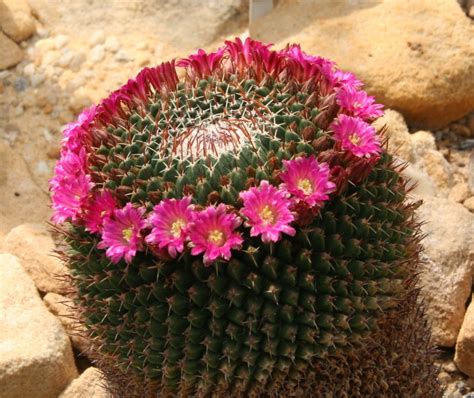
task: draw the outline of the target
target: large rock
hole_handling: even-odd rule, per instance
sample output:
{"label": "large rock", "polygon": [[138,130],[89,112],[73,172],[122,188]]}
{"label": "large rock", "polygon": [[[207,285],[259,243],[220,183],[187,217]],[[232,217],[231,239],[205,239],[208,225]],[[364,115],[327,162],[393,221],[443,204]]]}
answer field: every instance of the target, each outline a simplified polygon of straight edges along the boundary
{"label": "large rock", "polygon": [[427,223],[421,228],[426,235],[424,242],[426,264],[420,276],[422,288],[422,294],[426,304],[428,317],[432,323],[434,342],[440,346],[453,347],[462,324],[465,311],[465,305],[471,293],[472,279],[472,270],[474,258],[474,215],[461,205],[443,198],[423,197],[424,203],[418,210],[418,219]]}
{"label": "large rock", "polygon": [[77,374],[72,351],[69,340],[61,324],[46,308],[40,298],[33,282],[22,266],[19,259],[9,254],[0,254],[0,398],[50,398],[57,397]]}
{"label": "large rock", "polygon": [[[0,140],[0,158],[3,165],[9,165],[0,172],[0,241],[11,229],[20,224],[27,223],[43,222],[50,217],[50,200],[47,190],[39,187],[32,178],[31,173],[25,161],[19,152],[14,150],[8,145]],[[3,57],[3,53],[0,48],[0,64]]]}
{"label": "large rock", "polygon": [[366,1],[301,0],[297,2],[284,0],[272,13],[257,21],[249,30],[254,38],[275,43],[277,48],[281,48],[288,42],[300,43],[303,49],[313,54],[318,54],[335,60],[341,68],[351,70],[365,83],[369,92],[377,97],[378,101],[401,112],[410,124],[430,129],[440,127],[469,113],[474,106],[474,25],[463,13],[456,1],[432,0],[402,1],[398,0]]}
{"label": "large rock", "polygon": [[35,22],[31,14],[31,9],[25,0],[2,0],[0,3],[0,26],[2,31],[12,39],[17,42],[20,42],[30,37],[35,31]]}
{"label": "large rock", "polygon": [[44,296],[43,300],[49,311],[57,317],[63,325],[67,334],[69,335],[74,348],[81,352],[85,352],[88,347],[87,343],[84,337],[86,330],[82,324],[76,321],[74,309],[74,303],[67,297],[54,293],[49,293]]}
{"label": "large rock", "polygon": [[20,62],[23,58],[23,52],[17,44],[0,31],[0,71],[14,66]]}
{"label": "large rock", "polygon": [[456,350],[454,359],[458,368],[464,373],[470,377],[474,377],[474,303],[472,300],[471,303],[467,309],[461,329],[456,344]]}
{"label": "large rock", "polygon": [[9,232],[4,241],[3,246],[4,251],[11,253],[20,258],[24,267],[31,277],[40,291],[62,293],[68,286],[64,279],[67,274],[67,269],[63,263],[54,255],[55,244],[45,224],[23,224],[14,228]]}
{"label": "large rock", "polygon": [[77,379],[73,380],[67,388],[58,398],[112,398],[112,394],[107,391],[106,384],[102,374],[97,368],[89,367]]}

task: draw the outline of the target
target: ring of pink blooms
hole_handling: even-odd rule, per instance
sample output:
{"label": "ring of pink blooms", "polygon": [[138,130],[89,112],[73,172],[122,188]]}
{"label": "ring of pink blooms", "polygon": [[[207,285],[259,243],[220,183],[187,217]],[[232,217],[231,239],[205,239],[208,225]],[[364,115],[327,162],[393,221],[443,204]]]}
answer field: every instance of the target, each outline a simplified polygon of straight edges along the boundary
{"label": "ring of pink blooms", "polygon": [[264,243],[278,242],[283,234],[294,235],[295,230],[292,225],[302,204],[317,211],[335,190],[335,185],[330,179],[331,171],[326,163],[318,163],[314,155],[284,161],[284,169],[280,175],[282,182],[277,188],[266,181],[239,194],[244,203],[241,209],[232,209],[222,204],[198,211],[193,208],[191,197],[161,201],[147,216],[143,208],[137,208],[128,202],[122,209],[113,193],[93,183],[88,164],[91,134],[110,124],[127,117],[127,110],[140,107],[158,92],[175,91],[179,80],[176,67],[183,67],[190,79],[200,79],[218,73],[243,73],[251,67],[256,81],[261,81],[267,74],[277,79],[284,74],[302,83],[311,79],[319,84],[320,95],[335,95],[336,103],[340,107],[338,117],[329,127],[337,149],[348,152],[359,158],[373,160],[381,153],[380,142],[375,130],[369,123],[382,114],[382,106],[361,89],[362,84],[352,73],[339,70],[333,62],[324,58],[306,54],[297,44],[276,52],[266,45],[250,39],[242,40],[237,38],[215,52],[207,53],[202,50],[176,63],[167,62],[153,68],[144,68],[137,76],[96,105],[83,111],[76,122],[69,124],[64,130],[60,157],[50,184],[53,212],[52,221],[59,225],[68,222],[84,227],[88,232],[102,236],[99,245],[114,264],[122,260],[130,263],[138,251],[157,248],[174,258],[188,249],[192,255],[203,255],[206,266],[219,259],[229,260],[232,250],[238,249],[242,243],[242,224],[250,230],[250,237],[260,236]]}

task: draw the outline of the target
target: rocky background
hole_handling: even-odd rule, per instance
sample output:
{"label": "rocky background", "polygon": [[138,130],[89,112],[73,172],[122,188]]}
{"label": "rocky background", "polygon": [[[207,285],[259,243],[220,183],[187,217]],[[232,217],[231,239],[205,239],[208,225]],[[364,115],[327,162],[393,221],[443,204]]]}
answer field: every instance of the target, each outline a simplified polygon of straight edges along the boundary
{"label": "rocky background", "polygon": [[55,242],[46,223],[50,214],[47,183],[59,154],[61,131],[83,108],[98,100],[133,76],[143,67],[188,54],[199,47],[214,48],[226,37],[247,36],[273,43],[280,49],[288,42],[300,42],[305,51],[331,58],[344,68],[355,72],[374,96],[387,107],[386,115],[376,123],[386,125],[391,149],[410,165],[404,173],[417,184],[411,200],[423,200],[418,217],[424,221],[426,267],[421,276],[423,294],[433,331],[434,341],[439,347],[440,380],[447,385],[445,397],[474,397],[474,306],[472,302],[474,261],[474,0],[371,0],[349,1],[317,0],[281,0],[271,13],[253,22],[248,30],[248,2],[244,0],[139,0],[0,0],[0,254],[0,328],[0,398],[108,397],[101,375],[80,352],[85,345],[64,294],[68,284],[55,276],[67,270],[53,254]]}

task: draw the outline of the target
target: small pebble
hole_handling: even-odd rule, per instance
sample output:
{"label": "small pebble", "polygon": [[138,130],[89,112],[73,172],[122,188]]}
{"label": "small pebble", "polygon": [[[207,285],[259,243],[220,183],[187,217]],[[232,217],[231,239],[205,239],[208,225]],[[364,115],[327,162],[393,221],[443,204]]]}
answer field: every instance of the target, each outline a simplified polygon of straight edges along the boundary
{"label": "small pebble", "polygon": [[35,73],[35,65],[33,63],[29,63],[24,67],[23,71],[25,75],[30,76]]}
{"label": "small pebble", "polygon": [[96,45],[104,43],[105,37],[105,35],[103,31],[102,30],[98,30],[93,33],[90,39],[90,42],[92,46],[96,46]]}
{"label": "small pebble", "polygon": [[101,62],[104,58],[105,54],[105,51],[104,46],[99,44],[92,48],[92,49],[90,52],[90,59],[93,63],[97,63]]}
{"label": "small pebble", "polygon": [[69,66],[73,59],[75,54],[74,53],[72,50],[68,49],[64,49],[58,61],[58,65],[63,68],[67,68]]}
{"label": "small pebble", "polygon": [[116,61],[121,62],[128,62],[132,60],[132,59],[129,55],[124,49],[120,49],[116,54],[114,58]]}
{"label": "small pebble", "polygon": [[59,159],[60,155],[60,148],[57,146],[55,146],[51,145],[47,152],[48,159]]}
{"label": "small pebble", "polygon": [[54,38],[54,45],[57,50],[61,49],[67,44],[69,40],[67,36],[63,35],[59,35]]}
{"label": "small pebble", "polygon": [[42,83],[46,80],[46,78],[43,74],[39,73],[35,73],[37,74],[33,74],[30,78],[31,84],[33,87],[36,87]]}
{"label": "small pebble", "polygon": [[19,77],[15,79],[14,84],[15,89],[17,92],[21,92],[25,91],[28,86],[28,80],[22,77]]}
{"label": "small pebble", "polygon": [[106,50],[113,53],[117,52],[120,48],[121,44],[119,40],[114,36],[109,36],[105,41],[104,46]]}
{"label": "small pebble", "polygon": [[36,165],[36,172],[39,174],[49,174],[50,170],[50,168],[46,162],[44,161],[39,161]]}
{"label": "small pebble", "polygon": [[464,207],[466,207],[469,211],[474,212],[474,196],[471,197],[467,199],[463,202]]}
{"label": "small pebble", "polygon": [[19,104],[21,105],[18,105],[15,109],[15,114],[16,116],[20,116],[24,113],[24,109],[23,105]]}

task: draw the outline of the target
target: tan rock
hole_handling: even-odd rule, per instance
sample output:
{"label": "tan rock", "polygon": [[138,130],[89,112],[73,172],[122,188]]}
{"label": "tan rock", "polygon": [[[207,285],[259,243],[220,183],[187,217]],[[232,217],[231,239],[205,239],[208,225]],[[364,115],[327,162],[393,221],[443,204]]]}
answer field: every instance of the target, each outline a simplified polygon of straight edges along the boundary
{"label": "tan rock", "polygon": [[474,259],[474,215],[470,213],[461,205],[444,198],[424,197],[424,203],[418,210],[417,217],[422,221],[426,222],[422,229],[426,236],[423,242],[425,249],[424,257],[427,262],[420,275],[420,281],[429,319],[432,324],[434,342],[440,346],[453,347],[462,324],[465,311],[465,305],[471,293],[472,279],[472,270]]}
{"label": "tan rock", "polygon": [[67,274],[67,268],[58,258],[54,257],[54,253],[55,245],[46,225],[42,224],[22,224],[12,229],[5,238],[3,246],[4,251],[8,252],[15,255],[21,259],[22,263],[40,291],[61,293],[68,287],[67,283],[61,279]]}
{"label": "tan rock", "polygon": [[83,325],[77,322],[75,318],[74,303],[67,297],[54,293],[47,293],[43,299],[44,302],[49,311],[57,317],[63,325],[66,332],[70,338],[74,348],[81,352],[85,352],[88,346],[83,336],[86,331]]}
{"label": "tan rock", "polygon": [[409,187],[413,187],[411,193],[415,195],[420,197],[431,196],[436,196],[437,194],[436,186],[430,176],[424,171],[417,166],[410,163],[402,172],[403,176],[409,179]]}
{"label": "tan rock", "polygon": [[437,128],[462,117],[474,108],[474,40],[465,39],[474,37],[474,26],[455,1],[433,0],[402,1],[398,0],[366,1],[301,0],[297,2],[288,0],[280,2],[273,12],[259,20],[249,28],[251,36],[257,39],[275,43],[278,49],[289,43],[300,43],[305,51],[333,59],[344,69],[352,71],[365,83],[369,92],[388,107],[400,111],[410,124],[425,128]]}
{"label": "tan rock", "polygon": [[9,38],[3,33],[0,30],[0,70],[6,69],[16,65],[23,59],[23,52],[19,46],[15,42]]}
{"label": "tan rock", "polygon": [[469,211],[474,212],[474,196],[469,197],[471,198],[466,199],[463,203],[464,207],[466,207]]}
{"label": "tan rock", "polygon": [[427,150],[423,157],[417,161],[417,165],[421,168],[431,177],[435,184],[438,190],[447,192],[453,184],[453,172],[452,167],[449,163],[439,151],[433,150]]}
{"label": "tan rock", "polygon": [[89,367],[77,379],[73,380],[64,392],[58,398],[112,398],[112,394],[107,389],[103,375],[97,368]]}
{"label": "tan rock", "polygon": [[0,254],[0,394],[0,398],[48,398],[57,397],[77,374],[72,351],[69,340],[60,322],[44,306],[33,282],[22,266],[18,258],[9,254]]}
{"label": "tan rock", "polygon": [[461,182],[454,185],[451,190],[448,197],[449,199],[459,203],[463,202],[469,197],[470,193],[468,185],[465,182]]}
{"label": "tan rock", "polygon": [[0,26],[2,31],[14,41],[19,42],[29,38],[35,31],[35,21],[31,14],[31,9],[25,0],[2,0],[0,3]]}
{"label": "tan rock", "polygon": [[373,126],[378,130],[385,126],[386,128],[386,134],[389,139],[388,144],[388,151],[400,158],[407,161],[411,160],[412,156],[412,150],[410,136],[408,128],[402,115],[395,110],[387,109],[385,112],[384,116],[376,120]]}
{"label": "tan rock", "polygon": [[14,227],[23,223],[45,222],[50,216],[50,199],[47,191],[40,188],[34,181],[26,163],[19,152],[14,150],[4,142],[0,141],[0,157],[2,164],[7,165],[0,173],[0,240]]}
{"label": "tan rock", "polygon": [[419,159],[423,157],[430,150],[437,150],[436,146],[435,139],[432,133],[428,131],[419,131],[410,135],[410,140],[412,151],[412,156],[410,160],[414,163],[417,163]]}
{"label": "tan rock", "polygon": [[458,367],[462,372],[470,377],[474,377],[474,302],[471,302],[466,312],[462,326],[460,330],[456,344],[456,350],[454,359]]}

